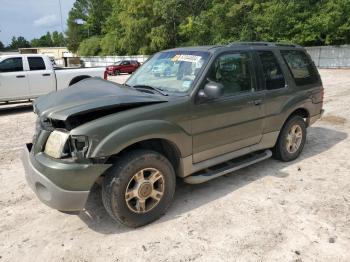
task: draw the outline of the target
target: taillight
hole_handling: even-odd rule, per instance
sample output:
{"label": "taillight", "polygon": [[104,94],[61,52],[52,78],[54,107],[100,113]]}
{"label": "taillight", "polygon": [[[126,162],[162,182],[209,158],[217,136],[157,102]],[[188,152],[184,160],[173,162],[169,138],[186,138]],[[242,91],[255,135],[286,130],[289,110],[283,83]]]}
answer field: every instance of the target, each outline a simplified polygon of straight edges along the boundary
{"label": "taillight", "polygon": [[104,80],[107,80],[108,76],[107,70],[105,70],[104,73]]}

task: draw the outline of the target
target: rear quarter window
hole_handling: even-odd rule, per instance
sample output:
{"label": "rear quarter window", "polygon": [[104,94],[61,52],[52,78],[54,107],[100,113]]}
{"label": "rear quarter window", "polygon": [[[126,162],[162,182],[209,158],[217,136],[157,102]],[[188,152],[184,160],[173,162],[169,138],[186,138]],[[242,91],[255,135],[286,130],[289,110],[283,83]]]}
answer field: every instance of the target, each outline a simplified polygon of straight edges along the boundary
{"label": "rear quarter window", "polygon": [[295,81],[296,85],[301,86],[305,85],[314,84],[319,81],[317,71],[313,63],[309,57],[302,51],[294,50],[282,50],[281,53]]}

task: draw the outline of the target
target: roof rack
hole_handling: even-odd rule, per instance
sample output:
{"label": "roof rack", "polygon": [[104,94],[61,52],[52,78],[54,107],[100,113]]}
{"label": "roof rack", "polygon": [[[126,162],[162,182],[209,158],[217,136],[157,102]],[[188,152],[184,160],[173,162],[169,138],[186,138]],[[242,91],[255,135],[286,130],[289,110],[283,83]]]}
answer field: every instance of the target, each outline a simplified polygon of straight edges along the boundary
{"label": "roof rack", "polygon": [[293,44],[287,43],[282,43],[266,42],[262,42],[256,41],[258,42],[234,42],[229,44],[228,46],[245,45],[262,46],[269,46],[274,47],[278,46],[289,47],[300,47],[300,45]]}
{"label": "roof rack", "polygon": [[221,47],[223,47],[223,45],[211,45],[213,46],[209,46],[208,49],[209,50]]}

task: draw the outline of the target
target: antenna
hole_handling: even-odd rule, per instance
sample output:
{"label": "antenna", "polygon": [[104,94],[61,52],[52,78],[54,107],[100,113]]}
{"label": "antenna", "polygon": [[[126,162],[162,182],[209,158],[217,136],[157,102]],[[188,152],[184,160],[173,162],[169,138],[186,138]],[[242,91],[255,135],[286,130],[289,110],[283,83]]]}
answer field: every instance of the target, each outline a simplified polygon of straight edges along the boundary
{"label": "antenna", "polygon": [[63,22],[62,13],[61,0],[57,0],[59,1],[60,14],[61,28],[61,33],[64,34],[63,29]]}

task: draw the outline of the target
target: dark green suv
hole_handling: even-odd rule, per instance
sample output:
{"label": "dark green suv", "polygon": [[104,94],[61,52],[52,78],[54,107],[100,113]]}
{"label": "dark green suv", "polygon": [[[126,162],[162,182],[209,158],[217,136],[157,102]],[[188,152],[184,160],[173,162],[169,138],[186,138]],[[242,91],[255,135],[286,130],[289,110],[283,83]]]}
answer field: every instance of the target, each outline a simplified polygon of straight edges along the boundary
{"label": "dark green suv", "polygon": [[41,201],[53,208],[64,211],[83,210],[90,191],[95,183],[102,184],[102,197],[105,208],[112,217],[124,224],[134,227],[144,225],[160,217],[171,204],[175,191],[176,177],[182,178],[185,182],[193,184],[201,183],[273,156],[283,161],[296,160],[304,147],[307,127],[314,123],[322,114],[323,89],[321,80],[316,68],[305,50],[300,46],[260,42],[256,43],[234,43],[227,46],[209,46],[180,48],[163,51],[153,55],[123,86],[96,78],[86,79],[64,90],[38,98],[34,104],[34,111],[38,116],[33,143],[27,144],[23,157],[27,181]]}

